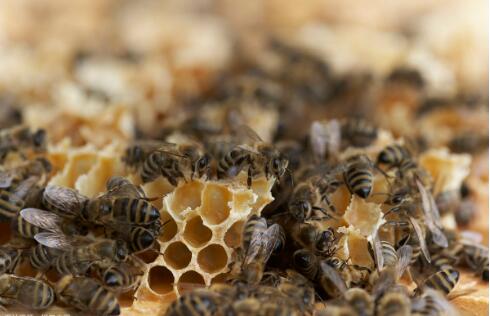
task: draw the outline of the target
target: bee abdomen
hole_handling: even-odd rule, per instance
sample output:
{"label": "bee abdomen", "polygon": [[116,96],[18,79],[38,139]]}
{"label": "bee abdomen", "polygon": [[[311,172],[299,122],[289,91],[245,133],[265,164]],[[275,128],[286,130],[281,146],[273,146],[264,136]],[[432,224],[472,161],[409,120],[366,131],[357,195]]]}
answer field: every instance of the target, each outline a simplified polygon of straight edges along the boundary
{"label": "bee abdomen", "polygon": [[424,283],[424,286],[430,287],[443,293],[447,295],[455,286],[459,279],[459,273],[456,269],[449,268],[437,272],[433,274],[426,279]]}
{"label": "bee abdomen", "polygon": [[387,266],[395,266],[398,261],[398,256],[396,251],[394,247],[389,242],[385,241],[381,241],[382,249],[382,254],[384,261],[384,265]]}
{"label": "bee abdomen", "polygon": [[350,191],[355,194],[362,198],[367,198],[370,194],[372,189],[373,181],[373,174],[369,170],[365,169],[359,169],[354,165],[347,170],[346,177],[347,185]]}

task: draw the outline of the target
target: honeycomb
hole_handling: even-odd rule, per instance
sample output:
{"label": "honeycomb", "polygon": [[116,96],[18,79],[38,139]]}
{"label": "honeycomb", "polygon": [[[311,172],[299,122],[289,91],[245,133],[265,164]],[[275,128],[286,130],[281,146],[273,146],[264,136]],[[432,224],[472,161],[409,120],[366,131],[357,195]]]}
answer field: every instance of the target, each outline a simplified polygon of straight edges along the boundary
{"label": "honeycomb", "polygon": [[[122,294],[120,300],[124,315],[141,314],[164,307],[179,295],[198,286],[207,286],[223,280],[233,259],[233,251],[241,244],[241,229],[243,224],[251,214],[259,215],[262,209],[273,200],[271,192],[274,179],[259,178],[254,180],[250,189],[246,187],[246,174],[241,174],[231,182],[221,182],[197,180],[182,182],[175,188],[162,178],[141,186],[149,198],[159,197],[153,203],[160,209],[161,219],[164,226],[155,249],[148,250],[139,255],[147,264],[140,286],[130,295]],[[106,182],[111,176],[120,175],[126,176],[137,185],[140,178],[126,169],[120,159],[121,147],[114,143],[99,150],[90,145],[73,148],[66,142],[50,147],[48,156],[53,163],[55,172],[49,183],[74,188],[88,197],[94,197],[105,191]]]}

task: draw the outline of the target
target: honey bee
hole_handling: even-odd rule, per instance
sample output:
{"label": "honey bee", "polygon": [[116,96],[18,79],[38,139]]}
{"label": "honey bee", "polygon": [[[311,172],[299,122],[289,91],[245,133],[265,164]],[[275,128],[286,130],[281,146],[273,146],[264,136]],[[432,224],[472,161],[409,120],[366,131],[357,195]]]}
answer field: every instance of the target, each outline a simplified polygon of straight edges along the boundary
{"label": "honey bee", "polygon": [[11,189],[12,187],[17,185],[21,182],[29,178],[34,177],[42,183],[41,179],[52,170],[52,166],[50,162],[44,158],[37,158],[10,169],[0,172],[0,189]]}
{"label": "honey bee", "polygon": [[30,195],[37,192],[35,189],[37,181],[36,177],[31,177],[25,180],[24,180],[17,185],[8,189],[0,189],[0,219],[6,221],[10,221],[18,215],[22,208],[26,205],[26,201],[29,199]]}
{"label": "honey bee", "polygon": [[8,153],[14,151],[18,151],[24,149],[31,149],[36,152],[40,152],[45,150],[46,146],[46,133],[44,129],[39,129],[33,132],[26,126],[20,125],[8,129],[4,129],[0,131],[0,162],[4,160]]}
{"label": "honey bee", "polygon": [[377,164],[381,164],[386,165],[390,168],[394,168],[399,167],[407,160],[411,160],[412,156],[409,150],[405,146],[398,144],[392,144],[384,148],[378,155],[377,160]]}
{"label": "honey bee", "polygon": [[200,289],[186,293],[182,295],[176,300],[166,309],[165,316],[195,315],[209,316],[218,314],[226,308],[228,304],[227,300],[220,295],[211,291]]}
{"label": "honey bee", "polygon": [[381,297],[376,307],[377,315],[394,316],[411,316],[411,302],[409,296],[401,292],[395,291],[391,291],[393,292],[388,292]]}
{"label": "honey bee", "polygon": [[335,235],[334,229],[330,227],[326,230],[322,230],[315,226],[311,224],[305,223],[294,223],[291,231],[291,235],[295,242],[302,248],[308,249],[318,255],[329,257],[337,250],[337,244],[336,246],[337,238]]}
{"label": "honey bee", "polygon": [[59,280],[55,287],[57,295],[60,301],[85,313],[101,315],[120,315],[120,307],[116,297],[111,292],[106,289],[97,281],[93,279],[85,277],[80,277],[66,276]]}
{"label": "honey bee", "polygon": [[156,150],[164,145],[164,143],[160,141],[156,140],[139,140],[131,145],[127,148],[126,148],[124,156],[122,157],[122,161],[128,166],[132,168],[141,168],[150,154]]}
{"label": "honey bee", "polygon": [[368,197],[371,193],[373,185],[373,180],[372,163],[367,156],[360,155],[356,155],[349,158],[346,162],[346,166],[345,170],[343,174],[345,183],[351,194],[355,194],[364,199]]}
{"label": "honey bee", "polygon": [[278,252],[285,244],[285,237],[284,232],[281,226],[275,223],[268,228],[264,218],[251,217],[251,219],[244,225],[243,240],[243,248],[244,254],[241,266],[240,278],[251,284],[256,284],[261,281],[264,271],[265,266],[273,252]]}
{"label": "honey bee", "polygon": [[317,256],[305,249],[299,249],[293,255],[293,264],[298,271],[306,277],[314,282],[317,282],[329,297],[334,298],[340,297],[344,293],[347,291],[347,285],[337,270],[322,260],[319,260]]}
{"label": "honey bee", "polygon": [[26,277],[20,277],[9,274],[4,274],[0,276],[0,303],[2,306],[9,305],[20,305],[26,308],[34,310],[42,310],[47,308],[52,305],[55,299],[55,294],[53,288],[43,281],[34,278]]}
{"label": "honey bee", "polygon": [[341,127],[340,123],[336,120],[332,120],[325,122],[320,122],[316,121],[311,124],[310,131],[310,143],[313,153],[313,155],[317,161],[321,161],[326,158],[331,159],[337,155],[340,150],[341,142]]}
{"label": "honey bee", "polygon": [[488,248],[469,242],[465,242],[463,247],[465,262],[475,273],[481,277],[481,279],[488,282],[489,277],[488,276],[489,265],[488,252]]}
{"label": "honey bee", "polygon": [[17,266],[20,260],[23,253],[23,249],[19,249],[8,245],[2,245],[0,248],[0,275],[7,273],[12,273]]}
{"label": "honey bee", "polygon": [[424,79],[418,70],[408,67],[403,66],[395,69],[390,73],[386,80],[387,82],[392,83],[397,83],[401,84],[410,85],[418,89],[424,88],[425,83]]}
{"label": "honey bee", "polygon": [[128,223],[146,225],[159,220],[160,216],[159,210],[146,200],[138,197],[130,196],[128,197],[126,191],[112,190],[97,198],[90,199],[82,195],[73,189],[52,185],[48,185],[43,194],[43,201],[45,206],[51,211],[62,217],[70,219],[78,218],[86,223],[104,225],[113,225],[116,223]]}
{"label": "honey bee", "polygon": [[343,147],[347,147],[351,146],[356,147],[366,147],[372,144],[376,140],[378,133],[378,129],[368,121],[359,117],[349,119],[343,122],[341,126],[341,133],[342,137]]}
{"label": "honey bee", "polygon": [[347,304],[352,307],[359,316],[369,316],[374,315],[375,305],[373,297],[365,290],[361,288],[350,288],[344,293],[344,297]]}
{"label": "honey bee", "polygon": [[130,257],[130,260],[127,262],[122,262],[116,265],[112,265],[106,268],[99,271],[98,272],[105,285],[114,292],[126,292],[133,289],[138,286],[142,276],[144,274],[143,269],[143,263],[139,261],[136,257]]}
{"label": "honey bee", "polygon": [[456,285],[459,280],[460,275],[458,271],[453,268],[449,267],[432,274],[424,280],[423,284],[416,289],[416,293],[422,293],[424,288],[428,287],[436,290],[446,295],[449,294]]}
{"label": "honey bee", "polygon": [[[329,199],[329,195],[335,192],[341,184],[332,176],[328,174],[324,176],[314,176],[296,185],[291,195],[288,205],[289,212],[297,221],[302,222],[306,220],[320,220],[329,219],[335,217],[336,209]],[[329,212],[318,205],[324,201],[332,212]],[[319,211],[323,215],[316,215],[314,211]]]}
{"label": "honey bee", "polygon": [[340,306],[332,304],[326,304],[328,305],[321,309],[314,315],[323,316],[356,316],[358,315],[356,311],[349,306]]}
{"label": "honey bee", "polygon": [[217,173],[219,179],[237,176],[245,167],[248,167],[247,176],[247,186],[251,187],[253,177],[259,172],[263,172],[268,179],[272,176],[279,180],[286,172],[288,167],[288,161],[274,146],[263,141],[253,130],[246,126],[242,125],[236,129],[237,139],[248,139],[248,143],[231,146],[232,142],[223,146],[228,147],[233,147],[219,156],[220,158],[218,162]]}
{"label": "honey bee", "polygon": [[463,227],[468,226],[470,222],[474,219],[477,213],[477,208],[473,200],[467,199],[465,199],[458,204],[454,212],[456,222],[458,226],[459,227]]}
{"label": "honey bee", "polygon": [[230,307],[231,307],[228,313],[232,315],[257,315],[261,316],[276,315],[285,316],[289,315],[294,316],[298,316],[300,315],[299,311],[295,310],[287,301],[285,303],[284,301],[280,302],[275,300],[263,300],[253,297],[255,298],[249,298],[233,302]]}
{"label": "honey bee", "polygon": [[420,316],[443,316],[441,315],[454,316],[459,315],[458,311],[451,305],[445,297],[438,292],[427,287],[421,297],[414,299],[412,303],[412,310],[413,314]]}
{"label": "honey bee", "polygon": [[47,247],[41,244],[37,244],[37,245],[29,249],[27,253],[27,257],[29,261],[31,266],[37,271],[42,272],[46,271],[53,267],[56,260],[62,253],[62,251],[58,249]]}
{"label": "honey bee", "polygon": [[209,177],[211,159],[210,155],[206,153],[200,144],[195,143],[185,144],[181,144],[165,143],[165,145],[151,152],[145,160],[140,173],[141,178],[144,183],[152,181],[161,175],[173,186],[177,186],[179,179],[186,179],[185,173],[190,172],[191,181],[196,175],[199,179],[204,176]]}

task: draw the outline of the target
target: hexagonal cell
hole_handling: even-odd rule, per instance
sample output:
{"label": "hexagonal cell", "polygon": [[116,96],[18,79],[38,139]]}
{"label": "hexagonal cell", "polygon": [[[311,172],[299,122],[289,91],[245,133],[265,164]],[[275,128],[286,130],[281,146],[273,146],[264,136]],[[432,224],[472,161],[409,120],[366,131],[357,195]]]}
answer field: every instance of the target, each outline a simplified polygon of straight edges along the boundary
{"label": "hexagonal cell", "polygon": [[175,214],[179,214],[183,211],[189,208],[194,209],[201,205],[201,192],[203,188],[203,183],[196,181],[185,183],[176,189],[173,194],[171,205],[172,210]]}
{"label": "hexagonal cell", "polygon": [[236,221],[226,232],[224,238],[225,243],[228,247],[232,248],[236,248],[240,246],[244,221]]}
{"label": "hexagonal cell", "polygon": [[118,301],[121,307],[130,307],[133,305],[134,299],[135,290],[133,290],[128,292],[120,294],[117,298],[118,298]]}
{"label": "hexagonal cell", "polygon": [[155,250],[151,249],[149,249],[145,251],[137,254],[137,257],[141,259],[146,263],[148,264],[154,262],[157,258],[159,256],[159,252]]}
{"label": "hexagonal cell", "polygon": [[151,202],[158,208],[162,208],[162,201],[163,197],[173,190],[173,186],[170,185],[166,180],[162,178],[159,178],[154,181],[144,184],[142,187],[147,197],[152,198],[158,198]]}
{"label": "hexagonal cell", "polygon": [[163,266],[155,266],[150,269],[149,273],[148,282],[150,289],[159,294],[165,294],[173,291],[174,277],[170,270]]}
{"label": "hexagonal cell", "polygon": [[208,184],[205,188],[203,192],[203,203],[201,209],[201,213],[205,221],[210,224],[218,224],[222,222],[227,219],[230,213],[230,208],[228,204],[232,198],[232,194],[226,188],[221,185],[213,184]]}
{"label": "hexagonal cell", "polygon": [[222,246],[217,244],[213,244],[206,247],[199,252],[197,260],[199,265],[203,271],[210,273],[214,273],[219,271],[225,267],[228,261],[228,258],[226,253]]}
{"label": "hexagonal cell", "polygon": [[166,263],[172,267],[176,269],[181,269],[187,267],[192,258],[192,254],[184,243],[180,242],[174,242],[167,247],[164,254],[164,258]]}
{"label": "hexagonal cell", "polygon": [[197,288],[201,288],[205,286],[205,282],[203,276],[197,272],[195,271],[190,270],[190,271],[185,272],[179,279],[177,283],[177,288],[180,295],[184,294],[186,292],[191,291]]}
{"label": "hexagonal cell", "polygon": [[226,283],[228,280],[229,274],[227,273],[222,273],[217,275],[211,280],[211,284],[220,283]]}
{"label": "hexagonal cell", "polygon": [[165,212],[161,212],[161,221],[163,224],[162,230],[160,235],[158,239],[163,242],[169,241],[170,240],[174,237],[178,230],[178,229],[177,225],[175,221],[170,215],[170,214],[164,211]]}
{"label": "hexagonal cell", "polygon": [[183,235],[184,239],[188,242],[195,247],[199,247],[209,241],[212,237],[212,231],[208,227],[204,225],[201,216],[195,216],[186,223],[185,229]]}

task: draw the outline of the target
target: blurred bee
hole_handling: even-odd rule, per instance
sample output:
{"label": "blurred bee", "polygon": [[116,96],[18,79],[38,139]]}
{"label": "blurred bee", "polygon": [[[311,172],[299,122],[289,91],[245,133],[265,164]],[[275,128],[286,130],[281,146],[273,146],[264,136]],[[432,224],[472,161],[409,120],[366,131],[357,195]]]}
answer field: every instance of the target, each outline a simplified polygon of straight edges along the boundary
{"label": "blurred bee", "polygon": [[132,257],[126,262],[122,262],[116,265],[112,265],[104,269],[99,270],[98,273],[101,279],[105,285],[114,292],[126,292],[131,290],[135,288],[140,284],[141,278],[144,273],[143,268],[144,264],[136,257]]}
{"label": "blurred bee", "polygon": [[378,129],[368,121],[364,119],[357,117],[359,118],[353,118],[343,121],[341,127],[341,131],[343,147],[344,148],[352,146],[355,147],[366,147],[372,144],[377,138],[378,133]]}
{"label": "blurred bee", "polygon": [[220,295],[211,291],[200,289],[183,294],[177,299],[166,309],[165,316],[197,315],[207,316],[216,315],[225,309],[229,303],[227,300]]}
{"label": "blurred bee", "polygon": [[468,242],[464,242],[463,247],[465,261],[469,268],[473,270],[478,275],[482,278],[481,279],[488,282],[489,278],[489,269],[488,248],[474,243],[466,241]]}
{"label": "blurred bee", "polygon": [[371,193],[373,185],[373,165],[367,156],[360,155],[356,155],[351,157],[347,159],[346,164],[345,170],[343,174],[345,183],[351,194],[355,194],[364,199],[368,197]]}
{"label": "blurred bee", "polygon": [[325,230],[322,230],[312,224],[305,223],[301,223],[295,222],[291,230],[291,235],[294,241],[302,248],[307,249],[318,255],[329,257],[335,253],[337,249],[337,245],[336,243],[338,239],[335,235],[334,229],[331,227]]}
{"label": "blurred bee", "polygon": [[340,150],[341,142],[341,127],[340,123],[336,120],[331,120],[326,122],[320,121],[322,122],[317,121],[313,122],[310,127],[310,145],[312,149],[313,155],[316,161],[323,161],[325,158],[330,160],[338,154]]}
{"label": "blurred bee", "polygon": [[412,301],[412,314],[420,316],[441,316],[445,315],[450,316],[455,316],[460,314],[449,302],[445,297],[438,292],[427,287],[421,297],[415,298]]}
{"label": "blurred bee", "polygon": [[459,153],[466,153],[475,154],[487,148],[488,148],[488,135],[482,135],[475,132],[467,132],[455,136],[449,142],[448,146],[452,152]]}
{"label": "blurred bee", "polygon": [[36,189],[38,179],[35,177],[29,177],[28,179],[24,180],[18,184],[8,189],[0,189],[0,220],[6,221],[10,221],[17,216],[22,208],[26,205],[26,201],[30,200],[33,194],[37,194],[38,192]]}
{"label": "blurred bee", "polygon": [[[160,216],[159,210],[146,200],[131,194],[125,189],[121,190],[117,189],[109,191],[103,195],[93,199],[90,199],[82,195],[73,189],[52,185],[48,185],[43,194],[43,204],[51,211],[62,217],[70,219],[78,218],[87,223],[105,225],[113,225],[119,223],[128,223],[146,225],[159,220]],[[41,227],[38,223],[32,223]]]}
{"label": "blurred bee", "polygon": [[424,79],[418,70],[411,68],[402,66],[404,67],[399,67],[393,70],[389,75],[386,80],[388,82],[393,84],[394,83],[408,85],[412,86],[418,89],[424,88],[425,83]]}
{"label": "blurred bee", "polygon": [[9,305],[20,305],[27,309],[36,310],[40,310],[45,309],[52,305],[55,299],[55,294],[53,289],[46,283],[40,280],[28,277],[20,277],[9,274],[4,274],[0,276],[0,303],[2,306]]}
{"label": "blurred bee", "polygon": [[312,281],[317,282],[330,298],[336,298],[342,296],[347,290],[347,285],[337,270],[329,265],[327,262],[319,260],[317,256],[305,249],[299,249],[293,255],[293,264],[296,270]]}
{"label": "blurred bee", "polygon": [[230,307],[230,311],[227,312],[227,314],[236,315],[256,315],[260,316],[275,315],[287,316],[286,315],[294,316],[298,316],[300,315],[299,311],[295,310],[287,301],[269,300],[261,300],[259,295],[257,297],[240,300],[233,302]]}
{"label": "blurred bee", "polygon": [[211,160],[210,155],[205,152],[201,145],[196,143],[182,144],[164,143],[166,144],[151,152],[145,160],[140,172],[141,179],[145,183],[152,181],[161,175],[173,186],[177,186],[179,179],[186,179],[185,173],[190,173],[190,180],[196,177],[200,178],[204,176],[209,177]]}
{"label": "blurred bee", "polygon": [[57,296],[61,302],[77,309],[84,313],[102,315],[120,315],[120,307],[116,297],[110,291],[106,289],[97,281],[91,278],[81,277],[66,276],[59,280],[55,287]]}
{"label": "blurred bee", "polygon": [[446,295],[449,294],[456,285],[459,280],[460,275],[458,271],[450,267],[449,267],[435,273],[431,275],[416,289],[416,293],[422,293],[426,287],[434,289]]}
{"label": "blurred bee", "polygon": [[[329,195],[335,192],[339,187],[341,183],[332,176],[327,174],[322,176],[313,176],[297,184],[292,193],[288,205],[289,212],[297,221],[302,222],[309,220],[322,220],[335,217],[336,209],[330,200]],[[331,211],[329,212],[320,206],[322,202],[325,202]],[[322,215],[315,214],[316,210],[322,213]]]}
{"label": "blurred bee", "polygon": [[356,311],[352,308],[350,306],[342,305],[340,306],[328,303],[325,307],[319,310],[315,315],[322,316],[356,316],[358,315]]}
{"label": "blurred bee", "polygon": [[48,270],[53,267],[56,260],[62,253],[62,251],[58,249],[47,247],[41,244],[37,244],[36,246],[30,248],[27,252],[27,257],[31,266],[38,272],[42,273]]}
{"label": "blurred bee", "polygon": [[9,152],[18,151],[24,149],[31,149],[36,152],[40,152],[46,150],[46,133],[44,129],[39,129],[33,132],[26,126],[21,125],[6,129],[0,130],[0,162],[3,161]]}
{"label": "blurred bee", "polygon": [[23,181],[29,178],[34,177],[40,182],[44,182],[43,177],[47,174],[51,172],[52,166],[50,162],[44,158],[36,158],[36,159],[28,161],[11,169],[0,172],[0,189],[12,189],[12,187],[18,185]]}
{"label": "blurred bee", "polygon": [[[251,187],[253,177],[259,172],[263,172],[267,178],[273,175],[276,179],[280,179],[288,170],[288,160],[272,145],[265,142],[251,129],[245,125],[241,125],[236,129],[237,139],[244,139],[247,143],[233,146],[231,149],[218,155],[219,159],[217,169],[217,174],[219,179],[237,176],[245,167],[248,167],[247,176],[247,186]],[[224,147],[231,147],[229,143],[228,145],[223,144]]]}
{"label": "blurred bee", "polygon": [[376,163],[379,165],[385,165],[389,168],[396,168],[401,166],[403,162],[407,160],[411,160],[412,156],[409,150],[404,145],[396,144],[392,144],[384,148],[378,155]]}
{"label": "blurred bee", "polygon": [[22,120],[22,113],[20,107],[20,105],[14,96],[6,93],[2,93],[0,97],[0,129],[10,128],[16,125],[21,124]]}
{"label": "blurred bee", "polygon": [[468,226],[475,217],[477,213],[477,208],[473,200],[469,199],[465,199],[458,204],[457,207],[454,212],[455,219],[458,226],[459,227],[463,227]]}
{"label": "blurred bee", "polygon": [[126,148],[124,156],[122,157],[122,161],[128,166],[136,169],[141,168],[150,154],[156,150],[164,145],[166,143],[156,140],[140,140],[135,142]]}
{"label": "blurred bee", "polygon": [[365,290],[361,288],[349,288],[344,294],[344,298],[347,304],[352,307],[359,316],[370,316],[374,315],[375,303],[373,297]]}
{"label": "blurred bee", "polygon": [[242,241],[242,250],[244,253],[241,265],[240,279],[244,280],[250,284],[258,284],[262,279],[265,266],[271,255],[275,252],[279,252],[285,245],[285,238],[284,231],[280,225],[274,224],[268,227],[265,219],[253,215],[244,226]]}
{"label": "blurred bee", "polygon": [[409,296],[402,292],[396,291],[391,291],[393,292],[388,292],[381,297],[376,307],[377,315],[390,316],[411,316],[411,302]]}
{"label": "blurred bee", "polygon": [[0,246],[0,275],[7,273],[13,273],[19,262],[23,253],[23,249],[20,249],[7,244]]}

